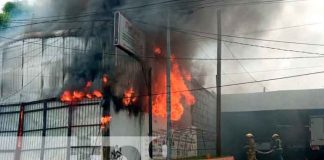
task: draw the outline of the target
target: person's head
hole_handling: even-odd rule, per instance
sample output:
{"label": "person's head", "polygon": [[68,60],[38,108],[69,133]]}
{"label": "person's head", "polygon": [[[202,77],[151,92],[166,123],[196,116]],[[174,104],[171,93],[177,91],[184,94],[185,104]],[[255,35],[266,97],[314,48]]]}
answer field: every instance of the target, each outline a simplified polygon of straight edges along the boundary
{"label": "person's head", "polygon": [[274,140],[279,138],[279,135],[277,134],[273,134],[272,137],[273,141]]}

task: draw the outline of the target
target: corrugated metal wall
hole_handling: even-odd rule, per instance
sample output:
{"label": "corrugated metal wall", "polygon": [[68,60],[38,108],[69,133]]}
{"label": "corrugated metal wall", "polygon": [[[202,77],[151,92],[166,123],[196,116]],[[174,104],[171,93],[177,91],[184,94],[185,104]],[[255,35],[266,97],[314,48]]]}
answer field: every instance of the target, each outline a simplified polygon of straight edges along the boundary
{"label": "corrugated metal wall", "polygon": [[[31,101],[52,97],[57,97],[62,88],[64,80],[67,78],[66,68],[72,65],[72,56],[79,54],[86,54],[85,50],[89,49],[93,42],[95,43],[93,39],[88,40],[88,44],[84,38],[74,37],[56,37],[52,38],[39,38],[25,39],[18,41],[12,42],[3,47],[0,52],[1,64],[1,94],[1,103],[13,103]],[[85,49],[86,43],[88,47]]]}

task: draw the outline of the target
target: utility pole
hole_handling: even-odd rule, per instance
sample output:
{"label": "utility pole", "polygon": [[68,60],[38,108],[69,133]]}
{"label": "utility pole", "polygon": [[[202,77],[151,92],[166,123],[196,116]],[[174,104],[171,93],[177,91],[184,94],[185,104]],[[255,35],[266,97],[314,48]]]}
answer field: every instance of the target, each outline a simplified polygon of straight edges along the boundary
{"label": "utility pole", "polygon": [[167,14],[167,50],[166,67],[166,71],[167,97],[166,101],[167,107],[166,106],[167,114],[167,136],[166,134],[167,142],[167,160],[171,160],[172,156],[172,136],[171,111],[171,79],[170,75],[171,71],[171,44],[170,22],[170,10],[168,10]]}
{"label": "utility pole", "polygon": [[150,141],[149,154],[151,159],[153,159],[153,144],[152,140],[153,132],[152,119],[153,121],[152,112],[152,68],[149,68],[148,73],[148,87],[149,103],[149,133]]}
{"label": "utility pole", "polygon": [[216,153],[217,157],[221,157],[221,56],[222,58],[221,51],[222,51],[221,40],[222,36],[221,35],[221,11],[219,10],[217,10],[217,26],[218,30],[217,35],[218,33],[217,42],[217,72],[216,79],[217,97],[216,102],[217,100],[216,107]]}

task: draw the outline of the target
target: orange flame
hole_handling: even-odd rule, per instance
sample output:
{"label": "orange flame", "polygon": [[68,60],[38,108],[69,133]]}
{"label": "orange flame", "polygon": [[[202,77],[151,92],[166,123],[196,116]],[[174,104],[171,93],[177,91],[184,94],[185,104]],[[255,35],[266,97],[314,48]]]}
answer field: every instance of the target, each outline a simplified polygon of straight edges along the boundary
{"label": "orange flame", "polygon": [[105,84],[108,84],[109,82],[109,78],[107,74],[104,74],[102,78],[102,82]]}
{"label": "orange flame", "polygon": [[64,91],[62,95],[61,96],[61,101],[66,102],[72,101],[73,99],[73,97],[70,91]]}
{"label": "orange flame", "polygon": [[135,103],[137,99],[135,96],[135,92],[133,88],[131,87],[124,92],[124,96],[122,101],[124,106],[128,106]]}
{"label": "orange flame", "polygon": [[154,49],[154,54],[157,55],[161,55],[162,53],[162,52],[161,48],[157,47],[155,48]]}
{"label": "orange flame", "polygon": [[93,95],[89,93],[87,95],[86,93],[86,97],[89,99],[92,99],[93,97]]}
{"label": "orange flame", "polygon": [[[181,72],[180,69],[179,64],[176,62],[174,54],[172,57],[171,84],[171,120],[176,121],[180,120],[183,114],[184,110],[184,105],[182,102],[184,101],[186,106],[192,106],[196,101],[195,97],[192,94],[184,81],[188,79],[185,79],[186,75]],[[166,116],[166,94],[158,94],[157,96],[153,96],[153,107],[152,111],[155,116],[159,116],[165,118]],[[164,69],[163,71],[158,74],[155,78],[155,82],[158,82],[153,84],[153,89],[155,93],[165,93],[166,91],[166,73]]]}
{"label": "orange flame", "polygon": [[98,98],[102,98],[103,96],[103,95],[100,91],[96,90],[94,90],[93,93],[94,96]]}
{"label": "orange flame", "polygon": [[61,101],[65,103],[71,104],[72,103],[81,101],[85,99],[102,98],[103,96],[103,94],[98,90],[94,90],[93,92],[89,92],[90,87],[92,86],[92,82],[90,81],[88,81],[85,85],[84,89],[82,90],[75,90],[71,91],[67,90],[63,92],[60,98]]}
{"label": "orange flame", "polygon": [[111,116],[106,115],[102,117],[101,118],[101,128],[105,128],[106,125],[109,124],[112,118]]}
{"label": "orange flame", "polygon": [[86,88],[90,88],[92,86],[92,82],[90,81],[89,80],[86,84]]}

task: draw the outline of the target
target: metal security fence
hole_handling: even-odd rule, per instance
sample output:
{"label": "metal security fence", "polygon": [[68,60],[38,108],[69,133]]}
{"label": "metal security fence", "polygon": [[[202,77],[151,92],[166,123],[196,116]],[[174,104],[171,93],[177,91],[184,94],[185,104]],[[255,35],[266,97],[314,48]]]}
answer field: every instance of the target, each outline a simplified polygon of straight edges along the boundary
{"label": "metal security fence", "polygon": [[102,114],[101,100],[84,101],[78,104],[68,105],[60,102],[55,99],[48,99],[34,102],[8,105],[0,105],[0,144],[0,159],[13,160],[60,160],[79,159],[77,160],[90,159],[94,156],[99,156],[101,153],[100,146],[93,144],[93,137],[97,137],[101,136],[100,121]]}

